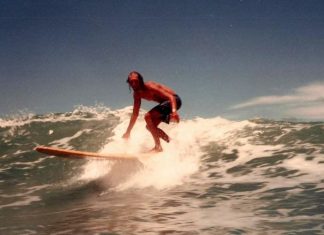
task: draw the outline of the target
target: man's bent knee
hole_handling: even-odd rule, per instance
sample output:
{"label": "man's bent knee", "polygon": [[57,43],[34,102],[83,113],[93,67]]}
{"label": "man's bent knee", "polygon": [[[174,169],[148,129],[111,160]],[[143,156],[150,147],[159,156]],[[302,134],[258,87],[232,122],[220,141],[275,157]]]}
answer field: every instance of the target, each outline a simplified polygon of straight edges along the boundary
{"label": "man's bent knee", "polygon": [[150,113],[146,113],[144,117],[144,118],[146,122],[147,123],[152,121],[152,118]]}
{"label": "man's bent knee", "polygon": [[144,118],[147,124],[149,124],[153,123],[153,125],[157,126],[160,122],[160,114],[155,112],[149,112],[145,114]]}

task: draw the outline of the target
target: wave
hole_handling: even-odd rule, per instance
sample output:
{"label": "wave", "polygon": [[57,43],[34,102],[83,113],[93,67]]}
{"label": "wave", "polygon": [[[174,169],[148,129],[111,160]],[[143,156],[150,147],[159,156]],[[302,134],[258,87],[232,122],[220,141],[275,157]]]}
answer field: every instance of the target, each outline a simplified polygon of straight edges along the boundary
{"label": "wave", "polygon": [[[259,119],[254,120],[232,121],[220,117],[208,118],[197,118],[182,120],[179,124],[169,125],[162,123],[161,127],[171,136],[171,143],[163,143],[163,152],[141,161],[143,167],[133,170],[131,166],[125,167],[124,172],[131,171],[132,175],[117,186],[115,190],[123,190],[131,188],[138,188],[153,187],[160,190],[184,184],[193,180],[209,181],[209,175],[218,175],[217,182],[260,182],[270,189],[282,183],[282,177],[287,187],[295,184],[299,181],[308,182],[317,181],[323,169],[322,159],[323,155],[323,123],[305,123]],[[18,165],[23,170],[27,161],[30,168],[34,169],[38,166],[50,169],[43,157],[31,150],[37,145],[48,145],[57,147],[105,153],[121,153],[138,155],[151,149],[153,145],[153,140],[150,134],[146,129],[143,117],[146,110],[142,110],[129,140],[125,140],[121,138],[128,124],[132,109],[131,107],[115,110],[102,106],[92,107],[80,106],[71,112],[39,115],[29,114],[24,116],[1,119],[0,124],[2,159],[7,159],[9,163],[2,165],[2,171],[6,172],[13,167]],[[67,175],[75,181],[89,181],[101,178],[111,172],[114,165],[110,162],[85,161],[81,164],[71,163],[72,174],[65,171],[58,172],[59,175]],[[120,178],[120,172],[117,175],[113,178]],[[44,160],[38,162],[39,157]]]}
{"label": "wave", "polygon": [[[0,218],[2,222],[1,230],[19,233],[60,233],[68,231],[81,231],[95,233],[106,231],[115,231],[123,233],[140,233],[150,231],[160,233],[167,228],[175,231],[217,234],[222,233],[261,233],[266,230],[274,234],[281,234],[288,231],[313,234],[322,231],[322,203],[324,184],[322,174],[324,170],[324,122],[292,122],[261,119],[234,121],[220,117],[187,119],[172,125],[161,124],[161,128],[171,136],[171,143],[162,142],[164,152],[131,161],[104,161],[65,159],[41,154],[32,150],[37,144],[72,149],[105,153],[123,153],[138,156],[152,148],[154,143],[150,133],[146,130],[143,116],[146,110],[141,110],[140,115],[128,141],[121,138],[128,125],[132,107],[115,110],[102,106],[98,107],[79,106],[73,112],[40,115],[28,114],[0,119]],[[155,218],[155,227],[152,227],[152,218]]]}

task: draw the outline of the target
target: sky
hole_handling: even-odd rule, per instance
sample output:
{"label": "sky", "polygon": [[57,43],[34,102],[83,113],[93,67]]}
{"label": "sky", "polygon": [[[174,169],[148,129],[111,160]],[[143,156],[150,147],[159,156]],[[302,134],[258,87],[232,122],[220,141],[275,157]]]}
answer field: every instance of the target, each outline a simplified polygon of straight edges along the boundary
{"label": "sky", "polygon": [[[219,116],[232,119],[243,119],[259,117],[277,119],[324,120],[324,1],[306,0],[249,0],[136,0],[50,0],[0,0],[0,116],[17,113],[25,110],[35,113],[65,112],[72,111],[76,105],[93,106],[99,104],[115,109],[123,108],[132,104],[132,96],[125,81],[129,72],[135,70],[141,73],[146,81],[151,80],[167,85],[176,91],[182,99],[183,105],[179,114],[184,118]],[[155,105],[145,101],[142,107],[148,110]]]}

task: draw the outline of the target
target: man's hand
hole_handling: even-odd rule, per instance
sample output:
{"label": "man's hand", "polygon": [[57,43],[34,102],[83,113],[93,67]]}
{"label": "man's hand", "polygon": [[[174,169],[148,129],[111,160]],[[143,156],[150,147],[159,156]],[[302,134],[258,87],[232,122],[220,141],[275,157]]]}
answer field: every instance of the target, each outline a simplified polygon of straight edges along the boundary
{"label": "man's hand", "polygon": [[177,112],[174,112],[170,114],[170,122],[174,122],[179,123],[180,122],[180,118]]}
{"label": "man's hand", "polygon": [[126,132],[122,137],[122,138],[127,139],[130,137],[130,133],[128,132]]}

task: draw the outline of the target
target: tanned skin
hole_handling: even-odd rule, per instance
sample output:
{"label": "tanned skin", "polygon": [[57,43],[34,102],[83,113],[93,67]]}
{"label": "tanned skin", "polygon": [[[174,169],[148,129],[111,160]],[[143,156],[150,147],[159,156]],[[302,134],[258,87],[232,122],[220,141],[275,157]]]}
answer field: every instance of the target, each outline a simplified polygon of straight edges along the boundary
{"label": "tanned skin", "polygon": [[[172,113],[170,115],[170,121],[179,123],[180,119],[177,112],[177,108],[176,101],[174,95],[176,94],[173,90],[166,86],[155,82],[150,81],[146,82],[142,85],[139,80],[137,72],[131,72],[128,77],[128,81],[130,86],[134,91],[133,96],[134,100],[133,111],[128,127],[122,138],[129,139],[131,131],[137,119],[141,105],[141,100],[144,99],[149,101],[153,101],[159,103],[170,100],[171,105],[172,109]],[[162,130],[157,126],[161,123],[160,114],[159,112],[153,110],[145,114],[145,119],[147,126],[146,126],[152,135],[155,143],[155,147],[151,151],[158,152],[164,151],[161,146],[160,139],[161,138],[167,142],[169,142],[169,136]]]}

